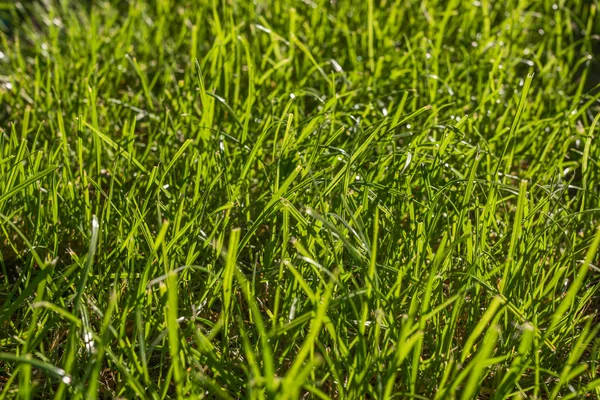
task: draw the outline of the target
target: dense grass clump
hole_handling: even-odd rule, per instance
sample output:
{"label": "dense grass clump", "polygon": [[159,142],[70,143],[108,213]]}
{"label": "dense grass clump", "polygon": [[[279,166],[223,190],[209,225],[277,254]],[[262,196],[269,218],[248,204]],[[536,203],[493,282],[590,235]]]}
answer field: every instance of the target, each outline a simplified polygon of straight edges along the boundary
{"label": "dense grass clump", "polygon": [[168,0],[90,1],[21,1],[2,6],[0,54],[0,398],[273,398],[558,399],[600,397],[600,266],[598,262],[600,200],[600,93],[595,87],[600,65],[594,53],[600,36],[597,1],[345,0],[210,1]]}

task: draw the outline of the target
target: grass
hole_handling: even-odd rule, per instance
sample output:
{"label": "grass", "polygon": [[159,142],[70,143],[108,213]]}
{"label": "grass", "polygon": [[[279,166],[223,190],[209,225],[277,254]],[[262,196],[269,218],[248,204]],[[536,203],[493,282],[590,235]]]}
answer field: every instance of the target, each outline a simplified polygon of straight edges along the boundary
{"label": "grass", "polygon": [[2,4],[4,27],[0,40],[0,398],[265,398],[563,399],[600,398],[600,266],[598,262],[600,200],[600,94],[597,88],[598,1],[457,0],[217,1],[142,0],[85,2],[51,0]]}

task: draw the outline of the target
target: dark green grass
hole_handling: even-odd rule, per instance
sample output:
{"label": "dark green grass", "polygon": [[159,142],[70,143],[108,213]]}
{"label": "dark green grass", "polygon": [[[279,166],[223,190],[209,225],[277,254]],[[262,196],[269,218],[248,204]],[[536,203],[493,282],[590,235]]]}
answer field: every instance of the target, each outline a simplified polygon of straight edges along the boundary
{"label": "dark green grass", "polygon": [[600,318],[599,220],[600,94],[592,89],[600,22],[596,1],[271,1],[62,1],[6,3],[0,8],[11,27],[0,38],[0,398],[362,398],[527,398],[599,398]]}

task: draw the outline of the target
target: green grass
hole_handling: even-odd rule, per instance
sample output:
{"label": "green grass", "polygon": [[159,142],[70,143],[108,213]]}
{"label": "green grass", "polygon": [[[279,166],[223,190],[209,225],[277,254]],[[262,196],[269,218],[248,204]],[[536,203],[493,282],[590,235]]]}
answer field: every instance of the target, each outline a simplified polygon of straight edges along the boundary
{"label": "green grass", "polygon": [[2,5],[4,31],[0,37],[0,398],[272,398],[557,399],[600,398],[600,265],[597,253],[600,242],[600,93],[597,89],[598,1],[345,0],[207,1],[164,0],[94,1],[56,0]]}

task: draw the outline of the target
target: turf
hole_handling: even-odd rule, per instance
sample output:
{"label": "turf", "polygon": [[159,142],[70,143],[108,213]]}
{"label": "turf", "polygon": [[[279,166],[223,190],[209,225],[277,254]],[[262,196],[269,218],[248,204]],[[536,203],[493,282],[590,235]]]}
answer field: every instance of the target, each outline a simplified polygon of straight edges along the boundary
{"label": "turf", "polygon": [[0,398],[250,398],[570,399],[600,397],[600,271],[598,263],[600,199],[600,94],[597,87],[600,20],[597,1],[384,0],[96,1],[57,1],[3,3],[0,56]]}

